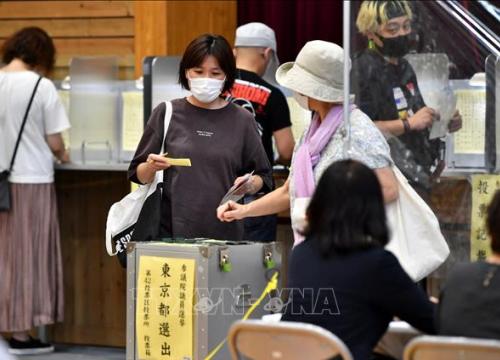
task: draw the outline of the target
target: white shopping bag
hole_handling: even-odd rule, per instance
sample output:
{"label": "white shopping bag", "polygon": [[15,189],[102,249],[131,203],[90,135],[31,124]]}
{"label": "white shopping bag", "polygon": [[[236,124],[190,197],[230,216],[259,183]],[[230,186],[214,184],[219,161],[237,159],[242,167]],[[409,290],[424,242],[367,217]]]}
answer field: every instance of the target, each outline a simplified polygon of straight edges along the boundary
{"label": "white shopping bag", "polygon": [[397,167],[393,166],[393,170],[399,185],[399,196],[397,200],[386,205],[386,212],[391,233],[390,243],[385,247],[397,257],[402,267],[414,281],[418,281],[426,277],[444,263],[450,253],[449,248],[440,230],[439,222],[432,210],[410,185],[407,180]]}

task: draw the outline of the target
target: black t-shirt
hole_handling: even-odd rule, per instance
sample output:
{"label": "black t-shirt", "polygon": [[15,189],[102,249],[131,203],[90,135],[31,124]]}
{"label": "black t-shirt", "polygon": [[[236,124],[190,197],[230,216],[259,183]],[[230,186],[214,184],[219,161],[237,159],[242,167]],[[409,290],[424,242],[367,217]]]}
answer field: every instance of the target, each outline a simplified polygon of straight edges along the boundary
{"label": "black t-shirt", "polygon": [[332,332],[345,342],[356,360],[369,359],[372,350],[386,330],[391,320],[396,316],[422,331],[431,334],[435,332],[434,323],[434,308],[424,293],[407,275],[393,254],[381,248],[377,248],[340,255],[326,259],[322,257],[319,251],[312,241],[307,240],[293,249],[289,266],[289,278],[290,297],[283,316],[283,320],[311,323],[322,327]]}
{"label": "black t-shirt", "polygon": [[[416,76],[411,66],[405,59],[401,59],[397,65],[389,63],[377,51],[369,49],[355,56],[351,76],[351,83],[355,97],[355,101],[359,108],[375,121],[400,119],[412,116],[425,105],[418,86]],[[425,129],[421,131],[412,131],[396,138],[388,139],[394,161],[402,171],[412,173],[410,179],[421,171],[430,174],[430,168],[434,165],[439,156],[439,149],[440,139],[429,140],[429,130]]]}
{"label": "black t-shirt", "polygon": [[439,305],[437,329],[440,335],[488,338],[500,340],[500,265],[490,264],[483,262],[458,264],[449,275],[441,294]]}
{"label": "black t-shirt", "polygon": [[237,78],[228,98],[231,101],[243,107],[252,113],[256,119],[264,148],[271,164],[274,163],[272,140],[273,132],[291,126],[290,113],[286,99],[280,90],[259,77],[256,73],[240,69],[237,69]]}
{"label": "black t-shirt", "polygon": [[[216,210],[221,200],[236,178],[251,171],[261,176],[268,190],[272,187],[271,167],[261,144],[254,121],[248,112],[231,103],[221,109],[211,110],[197,107],[191,104],[185,99],[172,100],[172,115],[165,142],[165,150],[172,158],[191,158],[192,167],[173,166],[164,171],[164,192],[162,198],[162,235],[177,238],[197,238],[201,237],[225,240],[241,240],[243,236],[243,222],[223,223],[216,218]],[[136,172],[137,166],[146,160],[150,153],[158,154],[161,150],[166,106],[163,102],[155,108],[147,124],[129,169],[128,174],[130,180],[139,183]]]}

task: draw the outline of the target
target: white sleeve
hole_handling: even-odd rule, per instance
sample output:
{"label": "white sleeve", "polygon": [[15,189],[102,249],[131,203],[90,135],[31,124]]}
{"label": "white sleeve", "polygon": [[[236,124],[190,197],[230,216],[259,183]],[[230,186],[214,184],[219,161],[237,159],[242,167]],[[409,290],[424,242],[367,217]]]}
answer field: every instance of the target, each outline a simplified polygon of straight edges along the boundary
{"label": "white sleeve", "polygon": [[68,117],[54,85],[49,79],[42,79],[41,85],[41,90],[44,91],[45,99],[43,106],[43,114],[45,133],[47,135],[59,133],[71,127],[68,118]]}

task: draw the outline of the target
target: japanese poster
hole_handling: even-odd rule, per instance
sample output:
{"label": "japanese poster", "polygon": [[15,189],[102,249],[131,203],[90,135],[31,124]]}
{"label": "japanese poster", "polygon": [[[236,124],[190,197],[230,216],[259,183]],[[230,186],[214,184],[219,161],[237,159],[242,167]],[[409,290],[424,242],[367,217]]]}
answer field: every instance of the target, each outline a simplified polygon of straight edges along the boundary
{"label": "japanese poster", "polygon": [[123,103],[123,115],[122,138],[122,146],[124,151],[135,151],[138,145],[144,130],[143,127],[143,97],[142,92],[136,91],[128,91],[122,93]]}
{"label": "japanese poster", "polygon": [[485,260],[491,251],[489,246],[490,242],[489,236],[487,232],[486,225],[487,208],[496,190],[500,188],[500,175],[474,175],[472,178],[472,203],[471,226],[471,261]]}
{"label": "japanese poster", "polygon": [[138,356],[140,360],[179,359],[188,360],[193,359],[193,304],[195,263],[195,259],[188,259],[142,256],[140,258],[137,288],[136,319],[136,328]]}
{"label": "japanese poster", "polygon": [[455,153],[468,154],[480,154],[484,153],[485,143],[485,123],[486,101],[486,90],[478,90],[464,89],[456,92],[457,100],[456,108],[459,109],[463,119],[463,125],[462,129],[454,134],[454,149]]}

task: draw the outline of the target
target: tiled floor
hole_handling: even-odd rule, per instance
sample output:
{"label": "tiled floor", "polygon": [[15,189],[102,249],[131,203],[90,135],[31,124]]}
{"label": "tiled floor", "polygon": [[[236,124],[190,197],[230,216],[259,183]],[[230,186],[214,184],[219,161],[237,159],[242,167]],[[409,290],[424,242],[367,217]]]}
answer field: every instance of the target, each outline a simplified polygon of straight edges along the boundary
{"label": "tiled floor", "polygon": [[17,360],[125,360],[125,348],[94,347],[84,346],[55,345],[55,352],[49,354],[33,356],[19,356]]}

